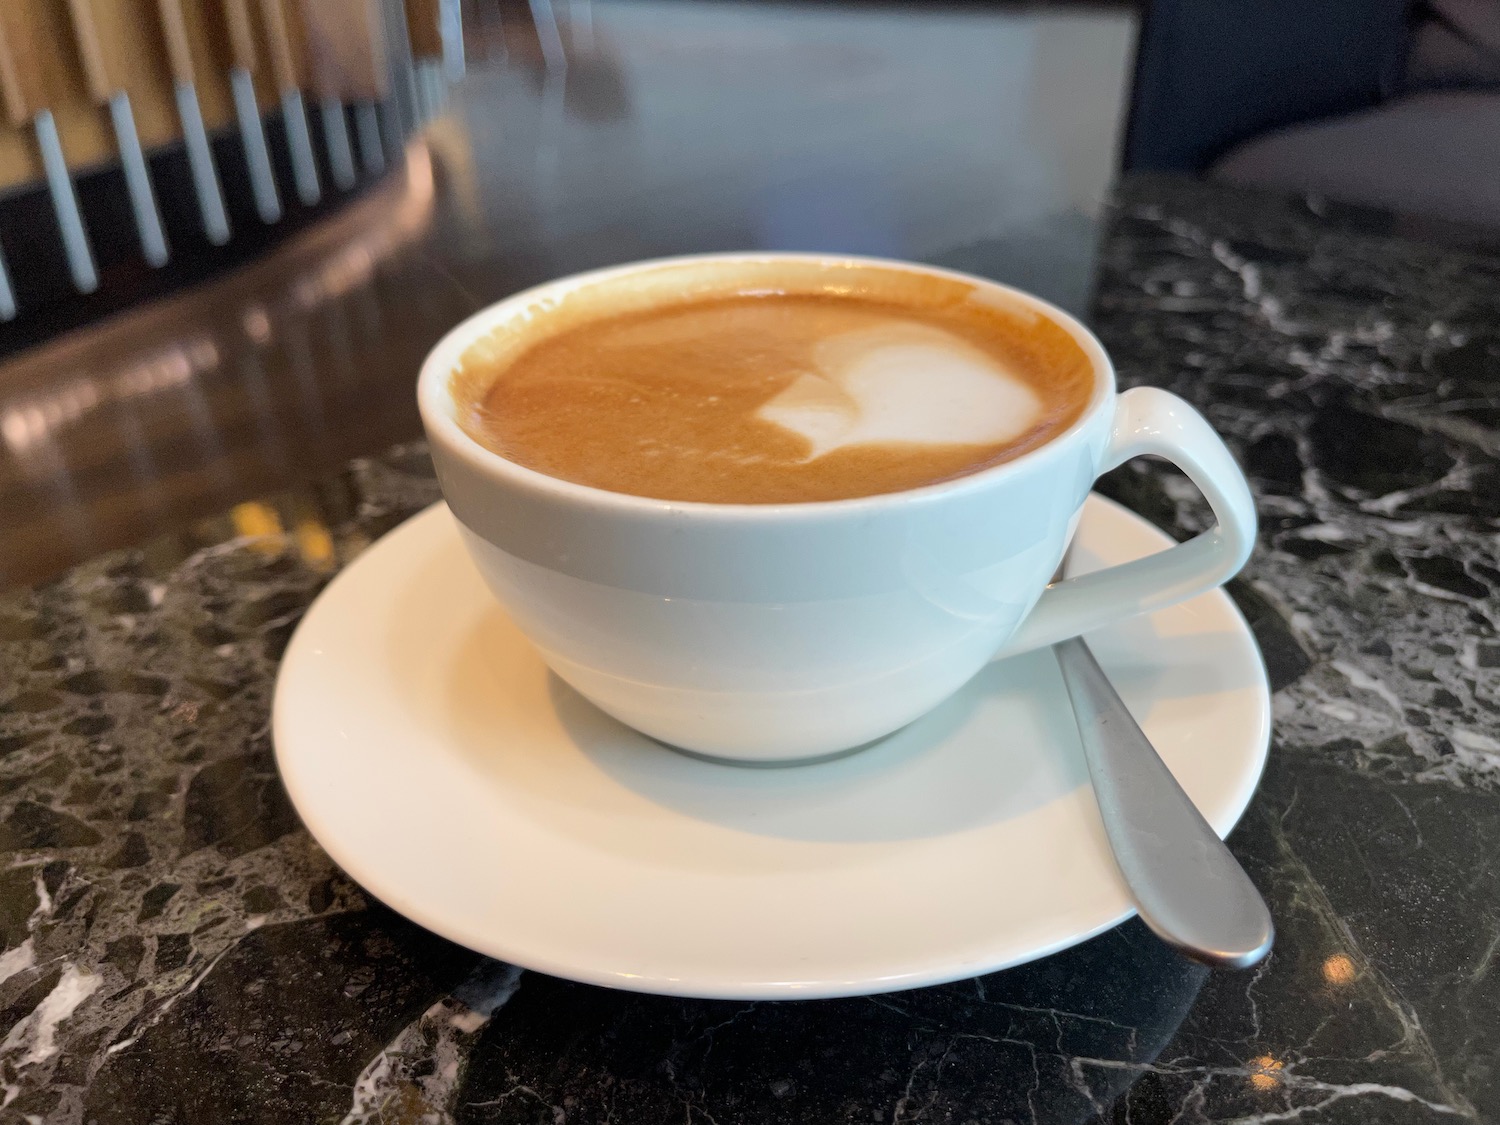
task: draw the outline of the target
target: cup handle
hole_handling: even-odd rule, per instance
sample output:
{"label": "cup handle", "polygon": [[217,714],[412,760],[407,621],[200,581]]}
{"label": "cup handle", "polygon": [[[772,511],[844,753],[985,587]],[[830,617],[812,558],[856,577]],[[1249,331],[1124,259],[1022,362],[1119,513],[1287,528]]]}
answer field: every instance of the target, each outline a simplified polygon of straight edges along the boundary
{"label": "cup handle", "polygon": [[1192,539],[1146,557],[1050,585],[1017,631],[995,656],[1000,658],[1048,645],[1093,630],[1123,618],[1164,608],[1219,586],[1240,570],[1254,546],[1257,524],[1254,502],[1246,479],[1220,437],[1193,407],[1177,396],[1157,388],[1136,388],[1119,395],[1111,438],[1099,472],[1103,473],[1142,454],[1161,456],[1179,466],[1206,497],[1216,517],[1216,526]]}

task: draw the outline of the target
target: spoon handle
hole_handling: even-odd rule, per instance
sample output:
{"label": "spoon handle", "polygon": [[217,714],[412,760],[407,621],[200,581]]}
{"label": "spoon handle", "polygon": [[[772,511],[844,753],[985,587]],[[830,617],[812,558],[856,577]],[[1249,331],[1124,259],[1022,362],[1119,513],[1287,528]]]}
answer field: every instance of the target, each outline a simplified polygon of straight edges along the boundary
{"label": "spoon handle", "polygon": [[1072,638],[1053,646],[1073,707],[1102,820],[1119,868],[1137,904],[1142,921],[1163,940],[1187,956],[1209,965],[1243,968],[1261,961],[1270,951],[1275,931],[1268,909],[1253,883],[1168,770],[1081,638]]}

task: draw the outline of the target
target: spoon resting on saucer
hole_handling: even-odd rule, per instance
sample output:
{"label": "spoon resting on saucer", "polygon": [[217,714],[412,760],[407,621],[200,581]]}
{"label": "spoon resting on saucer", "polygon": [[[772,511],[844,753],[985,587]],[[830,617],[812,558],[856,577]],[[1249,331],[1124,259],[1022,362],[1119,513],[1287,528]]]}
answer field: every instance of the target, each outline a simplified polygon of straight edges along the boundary
{"label": "spoon resting on saucer", "polygon": [[1266,904],[1247,874],[1177,782],[1130,713],[1081,636],[1052,646],[1072,704],[1100,813],[1114,856],[1144,923],[1165,942],[1192,959],[1216,967],[1246,968],[1260,962],[1271,950],[1275,929]]}

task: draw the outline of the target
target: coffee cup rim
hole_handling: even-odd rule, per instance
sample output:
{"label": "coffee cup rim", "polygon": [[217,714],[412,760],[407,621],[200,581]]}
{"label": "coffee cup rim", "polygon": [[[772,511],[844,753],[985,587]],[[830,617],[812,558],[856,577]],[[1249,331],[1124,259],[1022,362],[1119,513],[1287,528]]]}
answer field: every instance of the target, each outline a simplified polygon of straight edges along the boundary
{"label": "coffee cup rim", "polygon": [[[1051,303],[1019,288],[964,272],[926,264],[871,256],[807,252],[745,251],[683,255],[633,261],[557,278],[523,289],[477,311],[446,332],[423,359],[417,386],[418,408],[430,442],[442,442],[447,453],[462,458],[470,467],[511,486],[541,493],[558,502],[606,507],[621,512],[645,515],[684,512],[741,520],[807,518],[836,513],[852,514],[897,504],[924,503],[987,486],[1026,470],[1087,428],[1113,397],[1116,381],[1112,362],[1098,338],[1075,317]],[[671,500],[609,490],[558,478],[521,465],[486,447],[466,431],[458,419],[460,407],[452,391],[452,376],[462,355],[471,345],[523,309],[533,306],[551,291],[567,291],[650,270],[696,264],[777,263],[893,269],[962,281],[1007,296],[1040,313],[1067,331],[1089,358],[1094,370],[1094,386],[1087,405],[1067,428],[1013,459],[953,478],[900,491],[837,499],[764,504]]]}

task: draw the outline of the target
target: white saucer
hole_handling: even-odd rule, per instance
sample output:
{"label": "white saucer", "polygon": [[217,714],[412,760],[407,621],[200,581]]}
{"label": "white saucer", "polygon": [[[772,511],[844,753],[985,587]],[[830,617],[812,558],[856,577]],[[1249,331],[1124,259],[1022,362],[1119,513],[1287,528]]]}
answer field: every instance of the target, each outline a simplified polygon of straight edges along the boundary
{"label": "white saucer", "polygon": [[[276,689],[273,729],[280,772],[299,814],[336,862],[379,899],[425,927],[485,954],[561,977],[639,991],[717,998],[831,997],[929,985],[1009,967],[1075,944],[1126,919],[1133,911],[1104,839],[1063,686],[1048,651],[992,665],[944,706],[876,746],[834,762],[756,771],[694,759],[663,748],[606,717],[551,675],[483,586],[464,553],[450,513],[439,504],[394,530],[340,574],[310,608],[286,652]],[[1228,596],[1218,592],[1089,637],[1102,664],[1178,779],[1221,835],[1243,814],[1265,763],[1270,727],[1269,689],[1257,645]],[[1091,496],[1072,558],[1080,573],[1162,548],[1167,537],[1124,508]]]}

